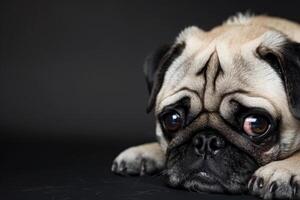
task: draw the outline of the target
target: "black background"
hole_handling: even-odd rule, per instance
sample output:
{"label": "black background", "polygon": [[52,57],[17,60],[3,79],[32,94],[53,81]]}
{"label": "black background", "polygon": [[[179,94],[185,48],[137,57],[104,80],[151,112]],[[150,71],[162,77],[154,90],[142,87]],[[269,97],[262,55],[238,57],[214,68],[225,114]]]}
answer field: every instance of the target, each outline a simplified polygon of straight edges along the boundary
{"label": "black background", "polygon": [[0,199],[13,199],[99,199],[108,198],[133,199],[163,197],[165,194],[169,198],[196,198],[225,199],[219,195],[202,195],[169,189],[162,184],[159,176],[139,178],[120,178],[109,173],[110,163],[119,151],[128,146],[154,140],[154,123],[152,115],[147,115],[145,111],[148,96],[142,70],[143,61],[146,55],[160,45],[172,42],[181,29],[191,25],[196,25],[206,30],[221,23],[229,16],[239,11],[251,11],[258,14],[266,14],[284,17],[299,22],[299,5],[294,1],[263,1],[259,0],[243,1],[214,1],[117,1],[113,0],[77,1],[41,1],[1,0],[0,5],[0,135],[1,144]]}

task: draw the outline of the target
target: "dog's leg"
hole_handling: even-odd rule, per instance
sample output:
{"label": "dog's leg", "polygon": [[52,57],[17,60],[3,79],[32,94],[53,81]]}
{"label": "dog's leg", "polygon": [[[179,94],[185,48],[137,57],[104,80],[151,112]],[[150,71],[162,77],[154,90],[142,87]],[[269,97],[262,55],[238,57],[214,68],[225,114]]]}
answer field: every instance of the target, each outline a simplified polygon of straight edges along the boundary
{"label": "dog's leg", "polygon": [[297,152],[290,157],[283,160],[277,161],[272,162],[266,165],[261,167],[255,172],[253,177],[250,180],[248,184],[249,192],[254,195],[258,196],[265,199],[300,199],[300,152]]}
{"label": "dog's leg", "polygon": [[120,153],[115,159],[112,166],[112,172],[123,175],[139,175],[150,174],[162,170],[165,164],[165,154],[158,143],[149,143],[129,148]]}

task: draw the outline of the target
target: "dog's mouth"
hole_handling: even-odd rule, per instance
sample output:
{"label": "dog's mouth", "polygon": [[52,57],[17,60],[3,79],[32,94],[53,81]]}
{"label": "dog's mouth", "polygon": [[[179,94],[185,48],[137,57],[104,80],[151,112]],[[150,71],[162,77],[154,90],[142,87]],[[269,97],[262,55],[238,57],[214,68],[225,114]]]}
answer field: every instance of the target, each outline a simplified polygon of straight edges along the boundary
{"label": "dog's mouth", "polygon": [[221,142],[214,139],[216,143],[210,147],[202,141],[202,145],[206,145],[206,148],[199,147],[203,151],[197,151],[193,142],[181,145],[175,149],[171,149],[167,157],[167,169],[166,173],[167,182],[170,186],[175,187],[184,188],[192,191],[203,192],[226,193],[242,193],[247,191],[247,185],[248,181],[258,166],[254,159],[230,143],[220,136],[217,137],[222,139],[222,142],[222,146],[216,144]]}
{"label": "dog's mouth", "polygon": [[199,192],[205,191],[207,192],[222,193],[226,192],[226,188],[221,184],[220,183],[215,176],[204,171],[199,171],[199,172],[188,178],[184,181],[183,186],[185,188],[192,191]]}
{"label": "dog's mouth", "polygon": [[206,172],[204,171],[199,171],[196,175],[195,173],[195,178],[197,179],[201,179],[199,180],[204,183],[212,184],[216,182],[214,177],[213,177]]}
{"label": "dog's mouth", "polygon": [[[234,183],[229,184],[225,181],[221,180],[219,176],[212,173],[213,172],[208,172],[201,169],[199,171],[195,172],[186,173],[182,173],[180,169],[176,170],[176,167],[172,169],[169,169],[166,176],[167,176],[167,182],[169,186],[176,188],[181,188],[186,189],[190,191],[201,192],[226,193],[241,193],[245,191],[246,189],[245,185],[246,181],[244,183],[232,184]],[[249,179],[251,175],[249,172]]]}
{"label": "dog's mouth", "polygon": [[218,179],[215,175],[212,174],[204,171],[199,171],[199,172],[186,175],[173,173],[169,173],[167,179],[168,185],[172,187],[179,188],[188,189],[186,190],[197,192],[206,192],[223,193],[227,193],[228,191]]}

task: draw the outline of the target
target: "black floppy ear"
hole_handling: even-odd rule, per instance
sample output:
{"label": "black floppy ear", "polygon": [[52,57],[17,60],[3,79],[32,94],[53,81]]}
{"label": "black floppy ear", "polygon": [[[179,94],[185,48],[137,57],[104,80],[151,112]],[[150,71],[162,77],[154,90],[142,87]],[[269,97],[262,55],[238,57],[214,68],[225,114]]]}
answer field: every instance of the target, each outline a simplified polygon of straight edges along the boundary
{"label": "black floppy ear", "polygon": [[153,108],[155,104],[157,94],[159,92],[163,82],[165,73],[174,60],[181,54],[185,46],[185,43],[177,43],[179,44],[171,45],[165,45],[161,47],[152,54],[146,58],[146,60],[144,66],[144,72],[146,79],[147,84],[150,95],[147,107],[147,113],[149,113]]}
{"label": "black floppy ear", "polygon": [[287,40],[277,51],[273,51],[270,49],[263,47],[259,47],[257,50],[258,54],[269,63],[278,72],[282,79],[284,83],[285,89],[287,96],[290,110],[295,118],[300,119],[300,43]]}
{"label": "black floppy ear", "polygon": [[156,73],[160,63],[164,55],[166,55],[169,50],[171,47],[171,45],[164,45],[160,47],[154,52],[148,56],[147,56],[143,67],[144,69],[144,73],[146,80],[148,91],[150,95],[153,87],[153,86]]}

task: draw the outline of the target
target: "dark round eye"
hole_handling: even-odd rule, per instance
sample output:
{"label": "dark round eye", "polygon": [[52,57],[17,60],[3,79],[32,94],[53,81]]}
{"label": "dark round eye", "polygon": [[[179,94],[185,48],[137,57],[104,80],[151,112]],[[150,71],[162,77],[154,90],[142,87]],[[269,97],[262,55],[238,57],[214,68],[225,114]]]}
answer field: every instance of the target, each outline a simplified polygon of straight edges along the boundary
{"label": "dark round eye", "polygon": [[266,133],[270,130],[271,124],[268,118],[264,116],[260,115],[248,115],[244,120],[243,125],[243,129],[245,132],[246,133],[251,136],[257,136],[262,135]]}
{"label": "dark round eye", "polygon": [[174,111],[170,111],[162,116],[162,122],[164,130],[168,131],[169,132],[175,132],[182,128],[183,124],[183,120],[181,116],[178,112]]}

